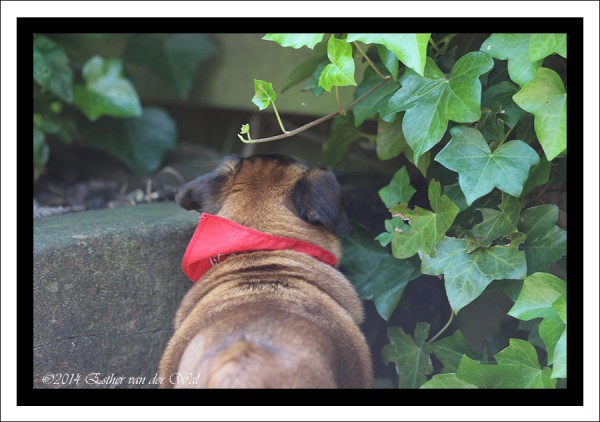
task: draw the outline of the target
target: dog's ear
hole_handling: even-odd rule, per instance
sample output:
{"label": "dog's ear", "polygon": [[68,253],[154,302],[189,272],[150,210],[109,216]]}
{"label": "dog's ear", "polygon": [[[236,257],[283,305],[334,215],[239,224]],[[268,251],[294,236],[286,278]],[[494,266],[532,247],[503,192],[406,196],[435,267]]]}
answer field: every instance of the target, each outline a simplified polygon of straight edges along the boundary
{"label": "dog's ear", "polygon": [[329,169],[323,167],[319,167],[308,171],[295,185],[292,193],[293,203],[301,218],[306,221],[312,224],[321,224],[329,230],[337,235],[342,236],[348,234],[351,228],[351,224],[343,205],[343,194],[333,172]]}
{"label": "dog's ear", "polygon": [[216,214],[219,210],[221,206],[222,193],[225,186],[230,177],[234,173],[241,161],[241,157],[231,156],[223,160],[216,169],[209,173],[198,177],[180,187],[176,196],[177,203],[185,209],[203,211],[212,214]]}

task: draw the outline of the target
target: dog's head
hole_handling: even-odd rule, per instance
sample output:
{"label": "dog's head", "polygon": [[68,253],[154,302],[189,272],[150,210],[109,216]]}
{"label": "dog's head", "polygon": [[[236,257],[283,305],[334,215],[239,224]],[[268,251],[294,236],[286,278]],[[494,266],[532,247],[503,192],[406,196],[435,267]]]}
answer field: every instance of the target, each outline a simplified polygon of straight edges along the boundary
{"label": "dog's head", "polygon": [[325,167],[308,168],[292,158],[279,155],[256,155],[248,158],[230,157],[223,160],[214,171],[199,177],[182,186],[177,195],[177,201],[185,209],[202,211],[224,217],[257,230],[281,236],[291,237],[331,247],[336,252],[340,248],[330,243],[338,243],[334,235],[345,235],[350,231],[351,225],[343,206],[342,192],[333,172]]}

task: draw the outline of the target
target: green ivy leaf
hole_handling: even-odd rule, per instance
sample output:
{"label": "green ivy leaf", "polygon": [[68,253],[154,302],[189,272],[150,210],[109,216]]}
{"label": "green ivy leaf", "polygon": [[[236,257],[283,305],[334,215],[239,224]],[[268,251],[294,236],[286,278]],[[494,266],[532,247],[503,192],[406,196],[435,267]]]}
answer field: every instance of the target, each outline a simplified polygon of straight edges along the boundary
{"label": "green ivy leaf", "polygon": [[73,73],[69,63],[69,59],[63,49],[57,44],[48,38],[43,36],[35,36],[33,41],[34,51],[34,79],[43,89],[47,89],[68,103],[72,103],[73,99]]}
{"label": "green ivy leaf", "polygon": [[386,206],[389,209],[400,203],[407,204],[410,200],[416,191],[410,183],[410,178],[406,169],[406,167],[401,167],[394,175],[388,185],[379,190],[379,195]]}
{"label": "green ivy leaf", "polygon": [[295,67],[287,78],[282,89],[282,94],[284,92],[308,78],[315,73],[318,67],[323,63],[321,68],[316,75],[316,79],[315,86],[318,85],[318,78],[322,70],[328,62],[325,49],[321,48],[321,44],[310,57]]}
{"label": "green ivy leaf", "polygon": [[529,60],[533,62],[541,60],[550,55],[555,53],[565,58],[567,57],[567,45],[566,34],[545,34],[537,33],[531,35],[529,46]]}
{"label": "green ivy leaf", "polygon": [[490,108],[495,104],[500,104],[501,108],[501,113],[498,115],[509,128],[514,128],[517,123],[525,113],[519,106],[517,106],[512,97],[520,89],[515,85],[508,81],[502,81],[486,89],[482,94],[482,98],[481,103],[482,107]]}
{"label": "green ivy leaf", "polygon": [[329,40],[327,46],[327,55],[331,63],[324,68],[319,78],[319,85],[329,92],[333,86],[340,86],[357,85],[354,78],[355,66],[352,54],[352,46],[345,40],[338,40],[332,35]]}
{"label": "green ivy leaf", "polygon": [[313,49],[315,45],[322,41],[325,33],[317,34],[296,34],[292,33],[288,34],[279,34],[269,33],[262,37],[263,40],[273,41],[284,47],[291,47],[295,49],[298,49],[304,46],[306,46],[311,49]]}
{"label": "green ivy leaf", "polygon": [[460,213],[467,209],[469,205],[468,205],[465,197],[458,183],[455,184],[444,186],[444,191],[447,196],[451,199],[451,201],[457,205],[459,209],[459,213]]}
{"label": "green ivy leaf", "polygon": [[482,213],[483,221],[472,227],[471,234],[475,239],[474,243],[469,242],[468,253],[479,247],[489,247],[493,241],[501,237],[504,237],[516,231],[521,209],[521,202],[516,198],[507,194],[503,193],[501,203],[498,207],[499,211],[487,208],[476,209]]}
{"label": "green ivy leaf", "polygon": [[466,355],[474,359],[479,358],[479,353],[466,339],[460,330],[456,330],[452,335],[436,341],[431,344],[433,352],[438,360],[443,364],[442,373],[450,373],[455,372],[463,355]]}
{"label": "green ivy leaf", "polygon": [[554,379],[557,378],[567,378],[567,357],[566,342],[567,332],[566,327],[557,343],[555,349],[553,359],[553,368],[551,377]]}
{"label": "green ivy leaf", "polygon": [[251,101],[261,110],[266,109],[271,103],[276,101],[276,95],[273,89],[272,83],[261,80],[254,79],[255,94]]}
{"label": "green ivy leaf", "polygon": [[34,156],[33,154],[34,168],[41,171],[47,162],[49,155],[49,150],[48,146],[46,142],[44,133],[40,130],[34,127],[33,132],[33,144]]}
{"label": "green ivy leaf", "polygon": [[525,278],[521,291],[513,307],[508,311],[508,315],[521,320],[530,320],[536,318],[544,318],[556,315],[556,311],[552,308],[552,304],[566,292],[566,283],[562,280],[550,274],[544,273],[535,273]]}
{"label": "green ivy leaf", "polygon": [[417,259],[407,260],[400,260],[393,258],[389,252],[379,246],[374,240],[371,232],[355,224],[350,234],[342,238],[343,256],[341,266],[345,275],[350,279],[362,299],[373,301],[378,313],[383,319],[388,320],[396,308],[408,283],[420,275]]}
{"label": "green ivy leaf", "polygon": [[123,53],[124,59],[130,62],[144,67],[168,84],[178,95],[180,99],[188,99],[197,76],[200,65],[214,54],[217,49],[207,34],[172,34],[167,38],[154,34],[136,34],[129,37]]}
{"label": "green ivy leaf", "polygon": [[418,162],[420,156],[438,143],[442,138],[446,130],[449,120],[461,123],[468,123],[477,121],[481,114],[480,106],[481,88],[479,77],[493,68],[493,59],[485,53],[477,52],[471,52],[460,58],[455,65],[448,77],[440,71],[433,59],[428,58],[423,77],[408,69],[400,79],[401,87],[390,99],[387,106],[379,113],[384,117],[400,111],[406,110],[403,122],[403,131],[407,141],[414,152],[414,161]]}
{"label": "green ivy leaf", "polygon": [[382,247],[386,247],[388,245],[392,242],[392,236],[395,231],[403,231],[407,226],[401,218],[395,217],[394,218],[385,220],[384,223],[385,229],[386,231],[378,235],[375,239],[380,243]]}
{"label": "green ivy leaf", "polygon": [[482,135],[487,142],[499,141],[505,138],[504,122],[500,117],[501,108],[498,104],[494,104],[491,109],[486,108],[482,108],[481,116],[475,127]]}
{"label": "green ivy leaf", "polygon": [[566,232],[554,224],[558,221],[559,208],[555,205],[548,204],[526,209],[522,211],[518,228],[522,232],[526,234],[527,238],[523,246],[523,249],[527,258],[528,274],[532,274],[538,272],[547,272],[549,265],[557,261],[566,254]]}
{"label": "green ivy leaf", "polygon": [[538,186],[544,185],[548,182],[551,169],[552,165],[550,161],[546,160],[545,157],[541,157],[540,162],[535,166],[531,168],[529,175],[525,184],[523,188],[522,195],[523,197],[527,195],[533,189]]}
{"label": "green ivy leaf", "polygon": [[510,339],[510,346],[495,355],[498,365],[487,365],[479,363],[465,355],[462,359],[456,373],[457,377],[466,382],[481,388],[555,388],[556,384],[555,380],[550,379],[550,368],[541,369],[534,346],[522,340]]}
{"label": "green ivy leaf", "polygon": [[188,99],[192,89],[200,68],[201,63],[210,58],[216,51],[216,46],[206,34],[182,34],[172,34],[166,41],[164,45],[164,50],[171,76],[171,83],[175,91],[179,96],[180,99]]}
{"label": "green ivy leaf", "polygon": [[395,82],[398,79],[399,63],[398,59],[394,53],[387,48],[382,45],[377,46],[379,56],[382,62],[392,77]]}
{"label": "green ivy leaf", "polygon": [[502,191],[516,197],[520,196],[529,172],[529,168],[539,162],[539,157],[535,151],[522,141],[514,140],[503,144],[492,152],[482,135],[476,129],[460,126],[451,128],[452,139],[438,154],[435,159],[447,168],[459,173],[459,183],[469,204],[492,191],[495,186]]}
{"label": "green ivy leaf", "polygon": [[431,347],[426,341],[429,331],[429,324],[418,322],[415,329],[414,338],[407,334],[399,327],[388,327],[388,337],[390,344],[385,345],[382,352],[383,358],[386,363],[394,362],[399,376],[399,388],[418,388],[427,381],[427,375],[433,371],[430,357]]}
{"label": "green ivy leaf", "polygon": [[547,362],[549,365],[553,363],[555,350],[558,343],[566,327],[566,325],[558,315],[552,315],[554,316],[547,317],[542,320],[539,326],[539,334],[543,341],[547,354]]}
{"label": "green ivy leaf", "polygon": [[120,59],[104,59],[99,56],[93,56],[83,65],[82,73],[86,85],[75,85],[74,102],[90,121],[94,121],[103,116],[122,117],[136,117],[142,115],[142,108],[136,90],[130,82],[123,77],[122,63]]}
{"label": "green ivy leaf", "polygon": [[512,97],[521,108],[535,115],[534,121],[536,134],[548,160],[551,161],[566,149],[566,92],[560,76],[552,70],[545,68],[539,68],[534,78]]}
{"label": "green ivy leaf", "polygon": [[562,321],[566,323],[566,308],[567,304],[566,297],[566,292],[560,296],[552,305],[553,309],[555,310]]}
{"label": "green ivy leaf", "polygon": [[408,221],[402,232],[396,231],[392,234],[392,251],[395,258],[404,259],[422,252],[432,257],[436,257],[436,245],[444,236],[451,226],[458,212],[458,207],[446,196],[441,193],[441,184],[433,179],[429,185],[428,194],[431,207],[434,212],[417,207],[411,210],[406,204],[400,204],[390,210],[393,216],[399,216],[403,219]]}
{"label": "green ivy leaf", "polygon": [[159,169],[165,153],[175,148],[177,136],[175,121],[162,109],[151,107],[144,107],[142,117],[127,119],[102,119],[93,124],[87,123],[81,127],[86,144],[106,152],[125,164],[138,176],[147,175]]}
{"label": "green ivy leaf", "polygon": [[345,116],[336,117],[333,122],[331,132],[322,147],[321,162],[323,165],[331,167],[336,167],[342,159],[351,144],[358,140],[361,136],[361,131],[354,126],[352,115],[350,113]]}
{"label": "green ivy leaf", "polygon": [[423,384],[420,388],[423,389],[476,389],[477,387],[464,381],[459,378],[453,373],[446,373],[442,374],[434,375],[430,380]]}
{"label": "green ivy leaf", "polygon": [[[358,127],[369,118],[373,116],[381,110],[387,103],[389,99],[400,87],[398,83],[390,81],[368,96],[361,102],[354,106],[353,111],[355,118],[355,126]],[[383,81],[371,67],[367,67],[364,74],[362,82],[357,88],[355,92],[355,100]]]}
{"label": "green ivy leaf", "polygon": [[523,279],[526,274],[526,263],[524,254],[518,250],[518,245],[522,240],[523,235],[514,237],[508,246],[495,246],[488,248],[478,249],[471,254],[467,253],[467,244],[466,240],[447,237],[437,245],[437,257],[429,257],[425,253],[419,252],[421,260],[421,270],[422,274],[437,275],[443,274],[446,292],[450,304],[454,312],[458,313],[462,308],[478,297],[493,280],[508,279]]}
{"label": "green ivy leaf", "polygon": [[[395,119],[393,123],[389,123],[383,120],[378,120],[378,130],[376,140],[376,151],[377,155],[380,160],[389,160],[403,153],[410,162],[415,166],[413,152],[407,143],[402,131],[402,118]],[[430,163],[430,153],[428,152],[421,156],[417,167],[424,177],[426,177],[428,168]]]}
{"label": "green ivy leaf", "polygon": [[486,39],[479,50],[489,54],[496,59],[504,60],[508,60],[508,71],[511,79],[521,87],[534,78],[536,71],[541,65],[541,60],[530,62],[529,58],[530,34],[514,33],[505,33],[501,34],[493,34],[487,39]]}
{"label": "green ivy leaf", "polygon": [[537,352],[535,350],[534,346],[525,341],[518,339],[510,339],[509,346],[495,355],[495,358],[499,366],[512,365],[519,365],[525,373],[527,373],[531,380],[527,388],[555,388],[556,382],[551,380],[548,373],[547,368],[541,369],[539,364]]}
{"label": "green ivy leaf", "polygon": [[347,42],[359,41],[368,44],[381,44],[394,53],[397,58],[409,68],[413,69],[419,75],[423,76],[426,60],[426,54],[428,42],[430,37],[429,33],[425,34],[348,34]]}

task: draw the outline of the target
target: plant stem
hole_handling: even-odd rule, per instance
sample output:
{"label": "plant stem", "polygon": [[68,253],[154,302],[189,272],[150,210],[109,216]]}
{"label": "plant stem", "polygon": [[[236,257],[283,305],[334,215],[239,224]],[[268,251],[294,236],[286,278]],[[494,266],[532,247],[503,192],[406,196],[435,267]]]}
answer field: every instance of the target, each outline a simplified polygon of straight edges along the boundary
{"label": "plant stem", "polygon": [[[274,101],[272,101],[272,104],[278,121],[281,129],[284,134],[287,133],[286,129],[284,127],[277,109]],[[250,137],[249,138],[250,140]]]}
{"label": "plant stem", "polygon": [[[274,141],[287,138],[295,135],[311,128],[326,121],[330,120],[341,115],[340,111],[336,111],[304,125],[296,129],[283,133],[283,134],[265,138],[255,139],[250,143],[261,143]],[[343,112],[346,113],[363,100],[375,91],[379,89],[389,81],[392,79],[391,76],[386,76],[384,80],[363,94],[362,96],[355,100],[343,109]]]}
{"label": "plant stem", "polygon": [[510,128],[508,132],[507,132],[505,136],[496,147],[495,149],[498,149],[507,139],[511,133],[513,129],[514,128]]}
{"label": "plant stem", "polygon": [[335,90],[336,100],[338,106],[338,110],[341,115],[345,115],[346,114],[343,109],[340,99],[338,86],[335,86]]}
{"label": "plant stem", "polygon": [[436,56],[439,56],[440,54],[440,49],[435,42],[431,36],[429,39],[429,41],[430,43],[434,50],[435,50]]}
{"label": "plant stem", "polygon": [[427,342],[430,343],[431,343],[439,337],[450,325],[453,320],[454,316],[454,313],[452,309],[451,312],[450,317],[449,319],[445,325]]}
{"label": "plant stem", "polygon": [[375,65],[367,55],[360,47],[357,42],[353,42],[354,45],[361,54],[365,59],[370,66],[381,78],[385,79],[386,77]]}

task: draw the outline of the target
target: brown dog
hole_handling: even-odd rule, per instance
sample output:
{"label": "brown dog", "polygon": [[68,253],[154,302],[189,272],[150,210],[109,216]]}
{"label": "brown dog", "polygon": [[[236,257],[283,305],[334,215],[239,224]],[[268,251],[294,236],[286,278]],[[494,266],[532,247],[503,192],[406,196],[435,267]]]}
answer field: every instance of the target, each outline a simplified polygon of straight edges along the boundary
{"label": "brown dog", "polygon": [[[363,318],[362,304],[351,284],[338,270],[308,254],[294,250],[254,250],[219,258],[185,296],[176,315],[175,332],[167,346],[160,364],[161,387],[273,388],[300,387],[306,388],[335,387],[367,388],[372,386],[372,367],[369,348],[358,326]],[[346,234],[350,229],[350,222],[343,208],[341,190],[331,170],[320,167],[311,170],[291,158],[277,155],[259,155],[248,158],[227,158],[212,173],[199,177],[183,186],[176,197],[182,208],[199,210],[222,217],[256,231],[309,243],[330,252],[340,262],[341,247],[336,235]]]}

